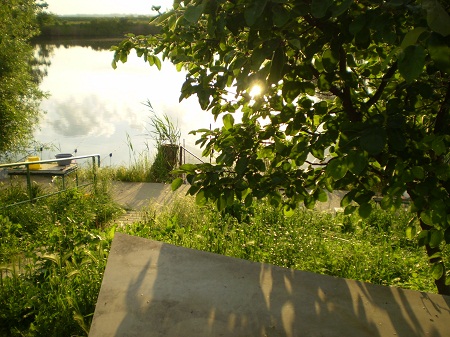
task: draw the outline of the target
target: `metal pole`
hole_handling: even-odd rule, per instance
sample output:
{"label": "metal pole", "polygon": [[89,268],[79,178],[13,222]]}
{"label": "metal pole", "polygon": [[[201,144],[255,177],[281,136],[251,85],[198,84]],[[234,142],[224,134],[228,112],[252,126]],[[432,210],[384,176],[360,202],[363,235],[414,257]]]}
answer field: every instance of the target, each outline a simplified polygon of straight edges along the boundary
{"label": "metal pole", "polygon": [[[95,157],[96,156],[92,157],[93,174],[94,191],[94,193],[97,193],[97,185],[96,168],[95,161]],[[98,157],[99,164],[100,166],[100,157]]]}
{"label": "metal pole", "polygon": [[[213,150],[211,150],[210,157],[210,163],[211,165],[212,161]],[[212,125],[210,122],[210,133],[212,130]]]}
{"label": "metal pole", "polygon": [[27,172],[27,186],[29,197],[30,202],[32,202],[33,198],[32,194],[31,181],[31,177],[30,173],[29,164],[26,164]]}

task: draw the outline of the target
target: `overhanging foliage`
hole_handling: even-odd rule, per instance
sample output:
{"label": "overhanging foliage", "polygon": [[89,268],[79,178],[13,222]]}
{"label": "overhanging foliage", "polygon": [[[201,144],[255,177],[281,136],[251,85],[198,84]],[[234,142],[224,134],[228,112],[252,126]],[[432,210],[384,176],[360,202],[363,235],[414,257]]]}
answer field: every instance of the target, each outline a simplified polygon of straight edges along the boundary
{"label": "overhanging foliage", "polygon": [[[204,155],[217,154],[216,164],[187,165],[182,167],[191,185],[189,193],[195,194],[199,204],[214,199],[219,210],[224,210],[238,200],[249,206],[255,198],[268,197],[271,203],[284,208],[287,215],[300,204],[312,209],[316,201],[325,201],[324,190],[349,189],[341,204],[347,213],[358,211],[361,216],[368,216],[372,210],[371,201],[378,189],[382,195],[381,205],[385,209],[399,208],[405,191],[411,198],[411,206],[421,224],[418,241],[426,247],[439,292],[450,294],[441,252],[450,241],[450,174],[448,148],[450,141],[450,28],[449,3],[437,0],[343,1],[321,0],[188,0],[174,2],[173,9],[156,17],[153,21],[163,28],[158,36],[130,36],[115,48],[113,67],[120,61],[125,62],[132,48],[150,64],[161,68],[160,58],[169,60],[188,73],[181,89],[180,100],[196,94],[202,108],[223,119],[223,127],[213,130],[198,130],[201,136],[198,142],[204,147]],[[255,97],[250,94],[255,85],[261,86],[261,93]],[[243,113],[240,121],[232,115],[236,112]]]}

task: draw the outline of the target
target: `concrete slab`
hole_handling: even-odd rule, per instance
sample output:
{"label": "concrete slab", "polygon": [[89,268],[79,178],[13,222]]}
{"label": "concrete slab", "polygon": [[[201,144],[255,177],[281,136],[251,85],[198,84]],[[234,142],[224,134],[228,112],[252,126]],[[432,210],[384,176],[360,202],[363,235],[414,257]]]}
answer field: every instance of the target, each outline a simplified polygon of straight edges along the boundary
{"label": "concrete slab", "polygon": [[450,297],[386,287],[272,266],[179,247],[163,243],[116,233],[108,260],[89,336],[93,337],[122,336],[174,337],[231,336],[235,337],[244,336],[306,336],[310,337],[327,336],[402,336],[406,337],[417,336],[450,336]]}
{"label": "concrete slab", "polygon": [[138,183],[114,181],[112,185],[112,194],[115,201],[120,205],[128,209],[140,210],[149,205],[150,202],[156,203],[161,206],[169,203],[175,199],[178,195],[185,195],[190,186],[188,185],[182,185],[177,191],[173,192],[170,184],[156,183]]}

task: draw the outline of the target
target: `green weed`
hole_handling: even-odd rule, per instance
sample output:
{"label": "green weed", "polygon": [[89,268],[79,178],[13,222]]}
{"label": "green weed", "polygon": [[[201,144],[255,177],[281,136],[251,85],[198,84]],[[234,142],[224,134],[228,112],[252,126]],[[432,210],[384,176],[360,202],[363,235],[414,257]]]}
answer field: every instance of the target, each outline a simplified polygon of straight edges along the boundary
{"label": "green weed", "polygon": [[391,214],[376,208],[371,217],[364,220],[355,215],[321,213],[303,209],[298,209],[293,217],[286,217],[278,210],[263,202],[254,207],[249,223],[240,223],[235,217],[218,213],[211,207],[200,208],[183,198],[183,203],[175,204],[161,212],[149,209],[147,218],[142,222],[134,224],[124,229],[127,233],[182,246],[249,260],[273,264],[280,266],[385,285],[393,285],[423,291],[435,292],[434,283],[430,280],[426,253],[412,240],[406,240],[405,227],[409,220],[409,214],[405,211]]}
{"label": "green weed", "polygon": [[[163,208],[152,206],[143,211],[141,220],[124,228],[106,225],[120,209],[112,202],[109,192],[110,181],[100,174],[97,187],[90,190],[70,190],[37,202],[1,210],[0,215],[0,336],[87,336],[91,323],[112,239],[116,231],[186,247],[264,263],[380,284],[430,292],[437,292],[430,277],[426,254],[416,241],[406,238],[405,229],[411,215],[405,210],[394,214],[375,208],[373,214],[365,220],[356,215],[332,214],[298,209],[292,217],[285,217],[282,212],[263,201],[254,206],[252,210],[236,209],[238,213],[246,215],[239,220],[236,216],[219,213],[211,204],[199,208],[192,197],[181,197]],[[449,260],[449,251],[444,251],[444,259]]]}

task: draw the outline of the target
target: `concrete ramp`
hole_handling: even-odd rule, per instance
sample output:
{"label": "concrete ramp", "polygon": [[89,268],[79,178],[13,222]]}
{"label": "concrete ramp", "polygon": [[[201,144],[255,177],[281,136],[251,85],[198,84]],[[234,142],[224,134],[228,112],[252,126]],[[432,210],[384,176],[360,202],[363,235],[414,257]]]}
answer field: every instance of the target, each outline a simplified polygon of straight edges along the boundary
{"label": "concrete ramp", "polygon": [[286,336],[331,337],[395,336],[399,337],[450,336],[450,297],[380,286],[267,265],[179,247],[163,243],[116,233],[108,260],[89,336],[94,337],[118,336],[179,337],[200,337],[204,336],[241,337],[259,336],[270,337]]}

